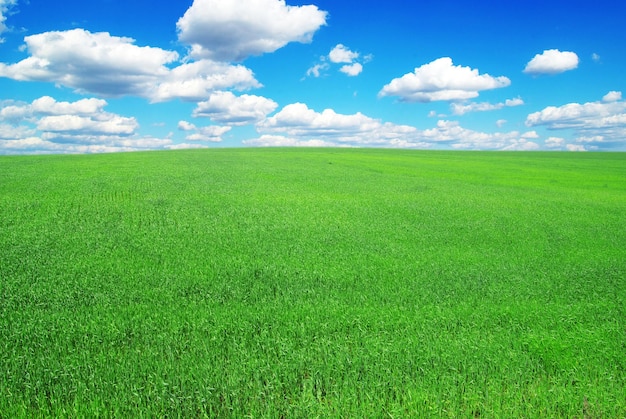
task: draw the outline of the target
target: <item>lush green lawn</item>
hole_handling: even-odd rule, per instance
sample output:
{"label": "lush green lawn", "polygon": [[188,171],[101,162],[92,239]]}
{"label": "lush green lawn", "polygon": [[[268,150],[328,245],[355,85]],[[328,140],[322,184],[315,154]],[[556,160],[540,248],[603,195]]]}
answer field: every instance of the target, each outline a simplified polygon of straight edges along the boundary
{"label": "lush green lawn", "polygon": [[161,416],[372,417],[433,416],[474,417],[626,417],[626,154],[422,152],[378,150],[227,149],[81,156],[0,157],[0,417],[41,416]]}

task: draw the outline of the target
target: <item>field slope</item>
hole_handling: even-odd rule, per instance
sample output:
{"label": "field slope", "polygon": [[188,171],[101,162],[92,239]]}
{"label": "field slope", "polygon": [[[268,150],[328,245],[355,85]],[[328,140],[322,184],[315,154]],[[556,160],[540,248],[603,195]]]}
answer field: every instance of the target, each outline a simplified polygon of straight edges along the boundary
{"label": "field slope", "polygon": [[209,150],[74,156],[0,156],[0,417],[83,416],[150,417],[312,417],[626,417],[626,153],[504,153],[315,149],[219,149]]}

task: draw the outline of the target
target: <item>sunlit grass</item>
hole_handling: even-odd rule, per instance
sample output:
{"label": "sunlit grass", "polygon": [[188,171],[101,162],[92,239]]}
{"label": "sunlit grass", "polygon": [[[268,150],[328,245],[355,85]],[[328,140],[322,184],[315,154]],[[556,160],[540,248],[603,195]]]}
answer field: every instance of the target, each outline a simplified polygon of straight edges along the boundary
{"label": "sunlit grass", "polygon": [[626,154],[412,152],[381,150],[233,149],[82,156],[2,157],[0,165],[0,416],[270,416],[346,416],[622,417],[626,414]]}

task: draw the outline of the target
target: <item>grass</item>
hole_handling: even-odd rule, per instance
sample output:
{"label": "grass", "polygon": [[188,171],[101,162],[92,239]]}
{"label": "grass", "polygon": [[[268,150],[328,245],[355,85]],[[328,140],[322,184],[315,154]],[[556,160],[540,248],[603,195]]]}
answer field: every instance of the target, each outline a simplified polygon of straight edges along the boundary
{"label": "grass", "polygon": [[291,149],[225,149],[79,156],[25,156],[0,158],[0,417],[151,417],[155,416],[212,417],[626,417],[626,154],[423,152],[381,150]]}

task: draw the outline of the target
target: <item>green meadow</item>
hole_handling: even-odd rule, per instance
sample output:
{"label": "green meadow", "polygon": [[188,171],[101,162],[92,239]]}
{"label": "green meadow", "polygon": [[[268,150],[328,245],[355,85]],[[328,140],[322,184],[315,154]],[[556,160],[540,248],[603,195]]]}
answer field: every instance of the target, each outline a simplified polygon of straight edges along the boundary
{"label": "green meadow", "polygon": [[522,153],[321,149],[217,149],[71,156],[0,156],[0,417],[510,417],[617,418],[626,416],[626,153]]}

